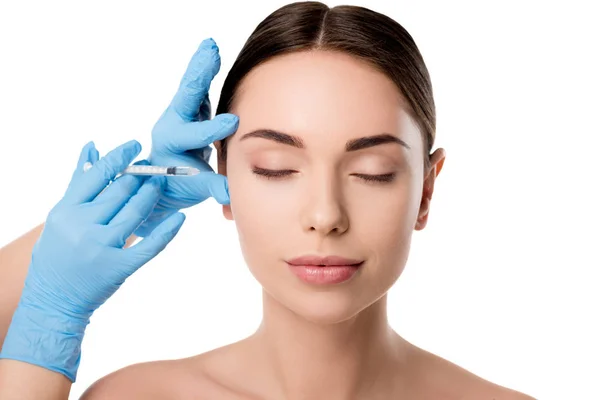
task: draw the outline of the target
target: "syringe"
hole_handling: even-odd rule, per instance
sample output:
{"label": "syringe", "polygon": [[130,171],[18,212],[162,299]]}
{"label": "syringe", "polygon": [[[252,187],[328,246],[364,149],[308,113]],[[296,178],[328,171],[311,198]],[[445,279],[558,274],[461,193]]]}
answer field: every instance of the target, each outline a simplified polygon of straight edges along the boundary
{"label": "syringe", "polygon": [[133,165],[126,168],[121,174],[142,175],[146,175],[181,176],[189,176],[198,174],[201,171],[196,168],[192,167],[160,166],[138,165]]}
{"label": "syringe", "polygon": [[[141,165],[133,165],[127,167],[121,174],[156,176],[191,176],[200,173],[199,169],[192,167],[161,166]],[[83,167],[84,172],[88,170],[92,167],[92,163],[86,162]]]}

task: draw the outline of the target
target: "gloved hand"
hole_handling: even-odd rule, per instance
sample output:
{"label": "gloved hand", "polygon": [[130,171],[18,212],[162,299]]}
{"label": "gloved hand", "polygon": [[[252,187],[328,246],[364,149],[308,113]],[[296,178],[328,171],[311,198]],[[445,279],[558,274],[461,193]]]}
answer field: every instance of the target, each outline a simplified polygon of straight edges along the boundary
{"label": "gloved hand", "polygon": [[[42,234],[33,249],[31,261],[21,298],[6,336],[0,357],[23,361],[61,373],[74,382],[79,364],[84,331],[93,312],[109,298],[131,274],[158,254],[175,236],[185,219],[184,214],[176,213],[162,223],[147,237],[132,247],[124,249],[125,241],[150,213],[158,200],[166,178],[162,177],[143,178],[130,175],[115,178],[139,153],[141,148],[138,142],[132,140],[110,152],[98,161],[98,152],[91,142],[83,148],[78,165],[64,196],[48,215]],[[93,167],[85,173],[82,166],[90,161]]]}
{"label": "gloved hand", "polygon": [[154,166],[192,166],[204,172],[191,177],[169,177],[162,195],[153,213],[136,231],[136,235],[143,237],[149,234],[155,226],[170,215],[181,209],[195,205],[212,196],[221,204],[229,204],[229,195],[226,176],[216,174],[208,163],[212,150],[210,144],[215,141],[220,140],[234,133],[238,127],[239,120],[236,115],[227,113],[221,114],[210,120],[211,108],[208,92],[211,82],[220,69],[220,59],[218,48],[212,39],[206,39],[201,44],[193,56],[181,81],[180,86],[171,103],[154,126],[152,133],[152,148],[148,160]]}

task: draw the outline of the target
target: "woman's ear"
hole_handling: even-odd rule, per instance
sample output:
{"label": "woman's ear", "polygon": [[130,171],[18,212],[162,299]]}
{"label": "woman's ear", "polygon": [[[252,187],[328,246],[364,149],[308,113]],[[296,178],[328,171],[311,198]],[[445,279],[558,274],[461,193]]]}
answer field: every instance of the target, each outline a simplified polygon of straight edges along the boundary
{"label": "woman's ear", "polygon": [[[217,152],[217,172],[222,175],[227,176],[227,172],[226,157],[223,156],[223,145],[222,140],[212,142]],[[222,211],[225,218],[229,220],[233,220],[233,216],[230,204],[228,205],[222,205]]]}
{"label": "woman's ear", "polygon": [[438,148],[430,157],[430,169],[426,172],[423,188],[421,203],[415,227],[415,230],[420,230],[424,229],[427,223],[429,214],[431,201],[434,189],[435,180],[441,171],[445,161],[446,155],[444,148]]}

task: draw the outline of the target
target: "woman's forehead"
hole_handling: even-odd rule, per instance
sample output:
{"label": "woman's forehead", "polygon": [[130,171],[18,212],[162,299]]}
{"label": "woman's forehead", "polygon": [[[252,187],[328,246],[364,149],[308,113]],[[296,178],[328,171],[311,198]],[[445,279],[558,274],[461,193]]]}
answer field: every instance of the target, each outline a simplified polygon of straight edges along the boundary
{"label": "woman's forehead", "polygon": [[293,53],[276,57],[254,68],[241,82],[231,112],[240,116],[241,122],[245,121],[248,128],[265,128],[267,124],[298,131],[311,130],[346,131],[351,137],[359,132],[364,134],[382,131],[396,131],[407,122],[402,120],[410,117],[403,109],[403,101],[398,89],[390,79],[367,63],[346,54],[320,51]]}

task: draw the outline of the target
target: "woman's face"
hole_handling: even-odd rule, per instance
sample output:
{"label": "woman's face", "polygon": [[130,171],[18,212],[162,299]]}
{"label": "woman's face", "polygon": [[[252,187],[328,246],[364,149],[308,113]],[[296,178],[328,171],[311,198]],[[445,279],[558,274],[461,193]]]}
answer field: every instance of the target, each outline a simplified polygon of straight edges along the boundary
{"label": "woman's face", "polygon": [[[237,93],[238,98],[230,111],[240,117],[238,132],[228,139],[226,164],[220,159],[218,172],[227,176],[231,203],[223,209],[225,217],[235,220],[243,255],[252,273],[267,293],[286,307],[310,320],[325,323],[340,322],[353,316],[382,297],[402,273],[409,253],[412,231],[425,226],[435,171],[431,174],[424,171],[422,137],[403,105],[398,89],[391,80],[363,62],[345,54],[318,51],[297,53],[276,57],[255,68],[245,78]],[[351,278],[341,283],[320,285],[305,282],[295,275],[285,261],[303,255],[335,255],[365,261]],[[362,142],[372,144],[365,147],[356,144],[350,150],[346,144],[357,139],[386,133],[401,141]],[[243,138],[247,133],[266,129],[297,137],[293,139],[284,136],[278,141],[256,135]],[[264,170],[284,171],[282,176],[267,177]],[[368,181],[369,175],[382,180]]]}

